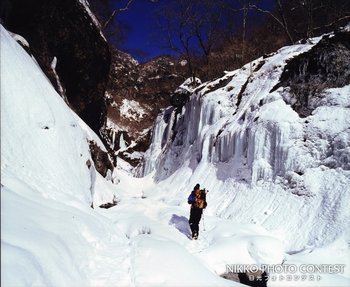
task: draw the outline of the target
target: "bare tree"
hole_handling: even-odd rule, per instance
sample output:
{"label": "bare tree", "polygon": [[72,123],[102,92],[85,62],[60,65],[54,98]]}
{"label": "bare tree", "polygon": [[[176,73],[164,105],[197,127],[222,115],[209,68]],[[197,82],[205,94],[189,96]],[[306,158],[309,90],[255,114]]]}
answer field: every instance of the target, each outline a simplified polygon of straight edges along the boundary
{"label": "bare tree", "polygon": [[275,12],[269,10],[263,9],[254,4],[249,6],[251,8],[249,9],[254,9],[258,11],[266,14],[272,17],[283,29],[289,40],[290,44],[294,43],[294,40],[292,35],[289,30],[289,26],[285,15],[285,9],[283,4],[281,0],[275,0],[275,6],[276,4]]}
{"label": "bare tree", "polygon": [[221,31],[223,31],[222,26],[225,22],[223,18],[223,1],[197,0],[179,0],[175,1],[166,1],[159,12],[159,23],[164,29],[166,47],[174,51],[180,56],[187,60],[190,73],[192,77],[196,76],[198,68],[202,59],[203,65],[209,65],[210,55],[213,50],[221,40],[222,35]]}
{"label": "bare tree", "polygon": [[191,15],[190,11],[191,7],[186,2],[188,1],[179,1],[177,10],[173,6],[168,4],[160,9],[161,16],[159,19],[160,24],[163,28],[165,35],[166,48],[170,49],[182,57],[186,59],[189,72],[192,77],[195,78],[195,69],[193,65],[193,54],[191,46],[194,35],[192,30],[190,26],[190,21]]}
{"label": "bare tree", "polygon": [[309,38],[326,31],[334,27],[338,23],[346,23],[345,21],[350,20],[350,1],[336,0],[292,0],[293,6],[292,10],[294,15],[298,14],[303,16],[301,20],[302,25],[299,25],[297,32],[301,32],[305,37]]}
{"label": "bare tree", "polygon": [[[338,0],[275,0],[276,6],[274,11],[277,11],[279,16],[274,19],[283,27],[285,31],[292,43],[297,39],[304,38],[308,38],[328,32],[332,30],[339,25],[346,23],[350,18],[350,1]],[[273,16],[274,16],[274,12],[266,12]]]}
{"label": "bare tree", "polygon": [[239,1],[242,7],[243,14],[242,37],[242,63],[246,62],[245,61],[246,45],[247,26],[247,21],[248,13],[250,5],[251,5],[250,0],[241,0]]}
{"label": "bare tree", "polygon": [[117,19],[117,15],[128,10],[133,0],[118,0],[114,1],[110,0],[89,0],[89,3],[92,9],[92,10],[99,20],[101,29],[106,37],[110,40],[111,44],[112,43],[117,46],[126,41],[126,36],[130,28],[126,23],[122,23]]}
{"label": "bare tree", "polygon": [[241,53],[240,51],[241,64],[246,63],[247,53],[247,40],[249,31],[255,24],[247,22],[250,18],[253,7],[258,7],[257,5],[261,0],[232,0],[230,1],[225,1],[225,6],[231,13],[231,20],[235,21],[239,20],[241,23],[241,30],[240,34],[241,40]]}

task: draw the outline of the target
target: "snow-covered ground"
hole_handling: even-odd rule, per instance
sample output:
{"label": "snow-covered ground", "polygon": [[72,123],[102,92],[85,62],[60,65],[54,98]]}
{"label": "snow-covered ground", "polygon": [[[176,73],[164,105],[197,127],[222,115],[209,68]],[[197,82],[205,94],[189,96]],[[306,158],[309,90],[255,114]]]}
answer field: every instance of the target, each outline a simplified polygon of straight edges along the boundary
{"label": "snow-covered ground", "polygon": [[[1,286],[239,286],[243,285],[218,276],[229,271],[227,267],[248,264],[252,266],[297,266],[298,270],[292,274],[271,272],[268,286],[348,286],[350,281],[348,222],[347,203],[349,175],[340,169],[333,171],[317,167],[305,170],[307,190],[316,195],[308,197],[293,194],[274,183],[259,183],[261,173],[273,176],[275,170],[263,169],[265,162],[258,163],[253,181],[255,185],[250,189],[245,181],[236,179],[250,180],[246,169],[240,170],[226,150],[225,142],[230,140],[225,129],[221,133],[220,142],[215,146],[222,151],[207,153],[211,134],[216,134],[223,124],[230,125],[226,118],[233,104],[228,99],[224,88],[213,98],[194,98],[185,109],[194,109],[201,120],[198,125],[186,119],[197,134],[183,133],[187,137],[180,149],[173,148],[164,133],[165,125],[158,126],[158,139],[173,153],[178,151],[181,161],[172,156],[167,160],[162,159],[162,166],[168,170],[154,170],[159,164],[148,162],[149,174],[141,179],[132,177],[128,164],[119,159],[114,175],[115,185],[105,180],[95,171],[87,143],[87,139],[93,139],[101,145],[96,136],[67,106],[55,91],[36,63],[1,26],[1,252]],[[191,241],[188,223],[189,209],[186,197],[197,182],[208,189],[208,208],[204,212],[198,241]],[[314,273],[310,268],[322,264],[338,264],[344,271]],[[95,206],[110,201],[115,195],[119,204],[110,209],[90,208],[91,203]],[[309,128],[322,129],[320,115],[316,113]],[[239,89],[239,83],[245,82],[245,77],[231,71],[229,75],[237,75],[237,84],[231,83],[234,89]],[[158,149],[154,142],[151,159],[157,162]],[[241,105],[248,106],[256,101],[243,97]],[[298,130],[290,119],[289,123],[296,138]],[[281,101],[272,99],[265,104],[282,105]],[[330,195],[329,189],[334,189],[343,199]],[[327,226],[334,233],[333,237],[324,231]],[[328,191],[317,188],[329,183]],[[259,110],[262,125],[265,111]],[[342,131],[340,126],[334,133],[340,136]],[[301,276],[288,280],[286,275]],[[275,112],[276,119],[275,123],[282,118]],[[320,221],[320,232],[314,225]],[[221,108],[213,108],[219,100]],[[191,150],[184,150],[180,150],[191,145]],[[333,215],[333,226],[328,218]],[[334,185],[336,171],[338,184]],[[338,213],[332,213],[334,204]],[[336,90],[341,95],[345,94],[343,90]],[[342,102],[348,98],[341,96]],[[242,132],[241,137],[249,137]],[[237,145],[238,151],[244,147]],[[315,212],[320,215],[315,220]],[[204,112],[209,112],[209,119]]]}

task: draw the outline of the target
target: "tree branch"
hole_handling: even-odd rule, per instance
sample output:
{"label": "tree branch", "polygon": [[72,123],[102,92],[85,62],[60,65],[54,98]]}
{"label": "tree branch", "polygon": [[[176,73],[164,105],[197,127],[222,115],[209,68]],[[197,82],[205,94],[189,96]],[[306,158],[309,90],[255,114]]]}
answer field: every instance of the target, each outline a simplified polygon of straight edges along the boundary
{"label": "tree branch", "polygon": [[315,27],[312,29],[317,30],[323,28],[327,28],[331,27],[341,21],[345,20],[350,19],[350,14],[349,16],[347,15],[342,17],[341,17],[337,19],[330,23],[323,26]]}
{"label": "tree branch", "polygon": [[268,14],[270,16],[282,26],[290,41],[291,43],[295,42],[293,40],[293,38],[289,32],[288,28],[286,26],[286,22],[285,24],[283,20],[281,20],[270,11],[269,10],[265,10],[260,8],[255,5],[250,5],[249,7],[250,9],[254,9],[262,13]]}
{"label": "tree branch", "polygon": [[107,20],[102,26],[103,31],[110,23],[113,19],[116,14],[120,12],[122,12],[128,10],[130,5],[133,1],[134,0],[128,0],[127,4],[123,7],[118,9],[113,10],[113,11],[110,16]]}

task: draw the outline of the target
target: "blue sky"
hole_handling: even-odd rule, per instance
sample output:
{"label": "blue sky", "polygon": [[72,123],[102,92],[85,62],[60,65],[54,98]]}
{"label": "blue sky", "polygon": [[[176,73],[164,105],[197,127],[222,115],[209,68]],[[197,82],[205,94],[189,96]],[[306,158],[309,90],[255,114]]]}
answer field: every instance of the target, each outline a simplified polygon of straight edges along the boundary
{"label": "blue sky", "polygon": [[[172,53],[168,49],[162,48],[159,37],[156,33],[156,18],[153,14],[159,5],[156,1],[146,0],[134,0],[127,11],[119,13],[117,16],[119,20],[126,24],[130,27],[130,31],[127,32],[127,37],[126,41],[121,48],[130,54],[141,63],[157,56]],[[264,8],[271,7],[273,0],[261,0],[259,6]],[[120,6],[124,6],[127,1],[118,2]],[[141,55],[140,50],[145,53]],[[158,0],[159,2],[168,0]],[[158,36],[158,41],[156,40]]]}
{"label": "blue sky", "polygon": [[[139,61],[143,61],[168,52],[167,50],[161,48],[159,43],[155,43],[155,34],[156,20],[153,13],[157,7],[157,3],[152,2],[149,0],[134,0],[127,11],[120,13],[117,17],[122,21],[126,23],[130,26],[131,30],[127,34],[127,39],[126,43],[121,46],[135,58]],[[138,52],[139,50],[143,50],[147,55],[140,56]]]}

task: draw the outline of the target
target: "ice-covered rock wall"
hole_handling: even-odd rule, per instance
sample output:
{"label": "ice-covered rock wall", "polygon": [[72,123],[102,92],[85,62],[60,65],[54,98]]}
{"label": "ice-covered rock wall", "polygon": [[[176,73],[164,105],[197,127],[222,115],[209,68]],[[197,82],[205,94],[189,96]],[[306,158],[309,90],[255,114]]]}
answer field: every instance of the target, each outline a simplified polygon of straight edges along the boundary
{"label": "ice-covered rock wall", "polygon": [[303,248],[307,245],[321,245],[331,241],[345,231],[349,232],[346,227],[350,217],[346,203],[349,199],[350,173],[348,168],[350,147],[350,85],[324,90],[317,97],[321,99],[320,104],[308,117],[301,118],[290,102],[293,98],[289,87],[277,87],[283,70],[288,69],[288,61],[292,58],[310,51],[321,39],[311,39],[307,44],[300,44],[282,48],[278,52],[258,59],[233,72],[227,72],[225,76],[212,82],[202,84],[194,90],[191,99],[181,110],[166,110],[158,117],[153,133],[153,142],[147,153],[143,174],[154,172],[154,176],[157,181],[171,181],[173,177],[184,176],[183,186],[177,187],[176,191],[186,194],[193,184],[198,181],[211,188],[212,202],[210,210],[218,215],[243,221],[261,223],[266,227],[281,233],[290,249]]}
{"label": "ice-covered rock wall", "polygon": [[[224,80],[232,79],[226,86],[216,89],[215,86],[220,84],[220,80],[204,84],[197,90],[181,112],[173,110],[171,115],[168,111],[160,115],[154,128],[153,141],[150,151],[152,158],[158,160],[157,180],[164,179],[178,169],[185,159],[191,158],[194,167],[202,160],[216,164],[229,162],[234,174],[237,179],[243,179],[249,182],[255,182],[259,179],[273,177],[279,174],[283,175],[284,171],[288,169],[286,160],[289,147],[288,142],[294,138],[300,138],[302,134],[302,127],[297,114],[283,101],[280,90],[273,93],[268,92],[277,84],[283,68],[280,63],[291,57],[312,47],[312,46],[299,45],[282,50],[266,59],[259,59],[234,72],[226,73]],[[151,161],[146,161],[145,174],[149,173],[154,165]],[[162,154],[158,155],[159,150],[163,150]]]}

